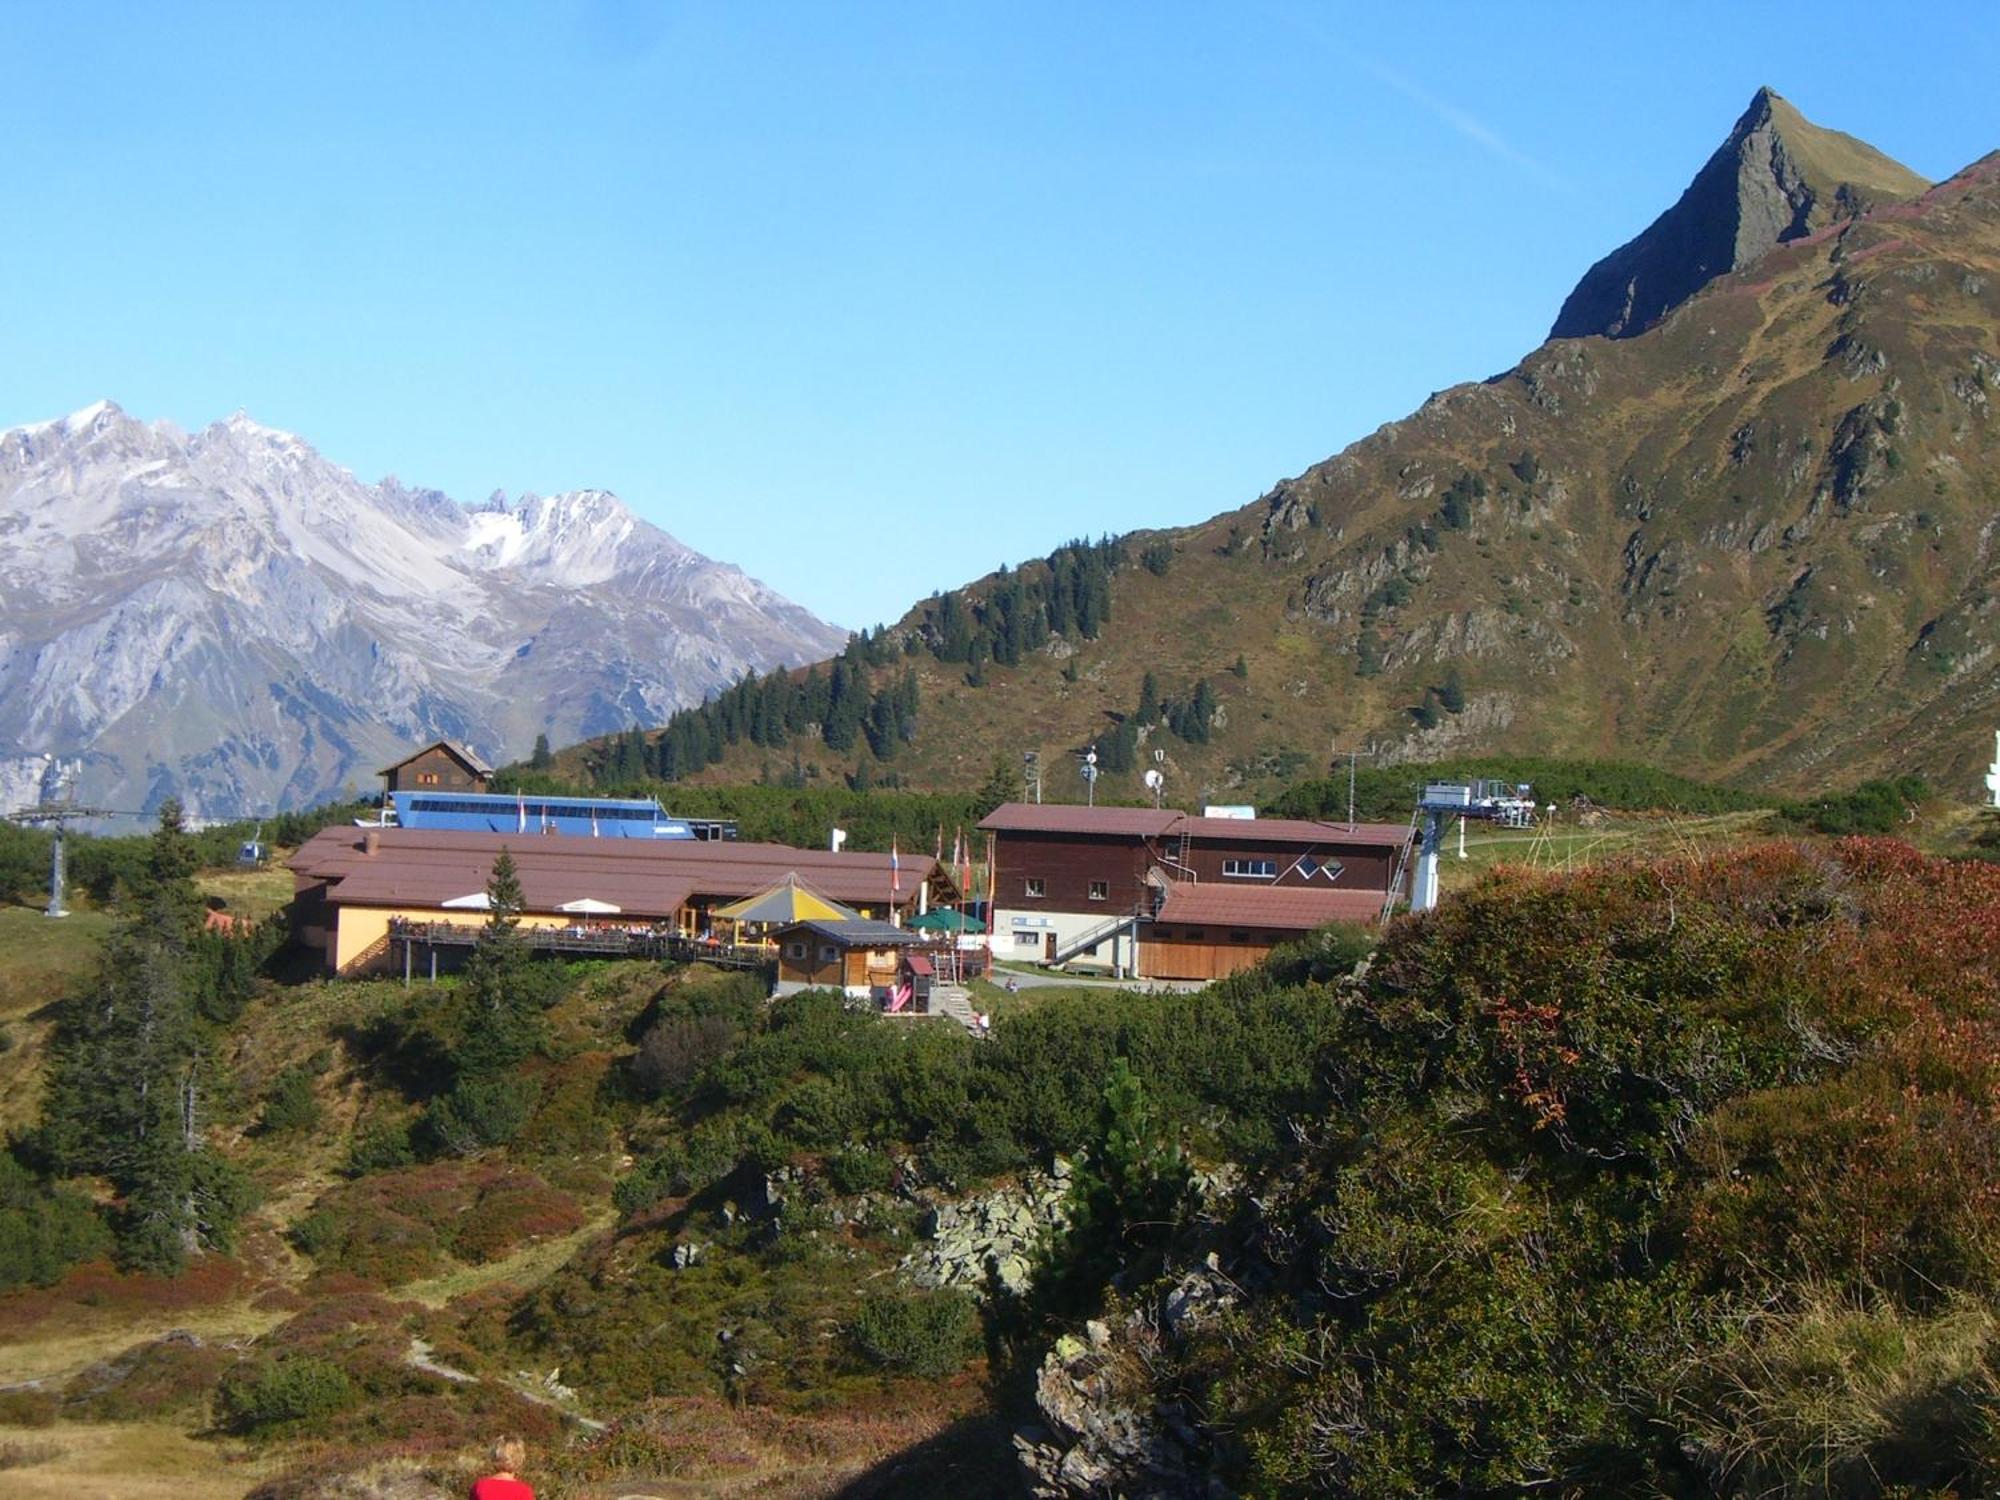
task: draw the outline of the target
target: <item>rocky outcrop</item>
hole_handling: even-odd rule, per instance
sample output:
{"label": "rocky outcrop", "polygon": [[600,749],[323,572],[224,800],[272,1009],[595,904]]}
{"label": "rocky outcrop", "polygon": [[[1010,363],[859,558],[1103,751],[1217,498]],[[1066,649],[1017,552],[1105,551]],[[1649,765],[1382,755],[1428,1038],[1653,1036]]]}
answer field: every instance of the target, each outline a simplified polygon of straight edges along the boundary
{"label": "rocky outcrop", "polygon": [[1032,1280],[1032,1255],[1039,1241],[1066,1223],[1065,1199],[1074,1170],[1069,1162],[1058,1157],[1049,1173],[1030,1172],[1019,1186],[935,1204],[923,1224],[927,1242],[901,1262],[900,1271],[911,1283],[928,1288],[961,1287],[983,1295],[996,1288],[1016,1296],[1026,1291]]}
{"label": "rocky outcrop", "polygon": [[1181,1346],[1237,1301],[1235,1290],[1211,1256],[1205,1265],[1182,1276],[1154,1306],[1130,1312],[1115,1323],[1093,1319],[1080,1337],[1064,1335],[1045,1359],[1036,1378],[1036,1403],[1042,1424],[1016,1434],[1015,1448],[1033,1494],[1039,1497],[1218,1497],[1228,1493],[1208,1466],[1206,1450],[1187,1404],[1172,1392],[1168,1372]]}
{"label": "rocky outcrop", "polygon": [[1923,178],[1852,137],[1812,125],[1788,102],[1765,87],[1676,203],[1643,232],[1590,268],[1563,305],[1551,331],[1552,339],[1600,334],[1625,338],[1644,331],[1714,278],[1753,263],[1777,245],[1805,236],[1839,219],[1852,218],[1875,203],[1915,198],[1929,185]]}

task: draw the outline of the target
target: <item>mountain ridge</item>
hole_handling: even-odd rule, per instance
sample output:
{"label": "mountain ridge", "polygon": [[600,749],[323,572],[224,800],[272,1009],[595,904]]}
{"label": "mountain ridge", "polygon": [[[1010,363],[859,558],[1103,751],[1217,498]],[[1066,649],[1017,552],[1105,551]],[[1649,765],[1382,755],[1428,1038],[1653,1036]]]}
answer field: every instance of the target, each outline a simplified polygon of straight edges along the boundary
{"label": "mountain ridge", "polygon": [[121,806],[175,795],[201,814],[252,812],[324,798],[364,779],[412,741],[459,738],[496,759],[525,752],[536,732],[564,736],[659,719],[746,671],[819,654],[846,637],[730,565],[703,557],[599,489],[488,500],[476,508],[390,477],[370,486],[296,436],[237,413],[189,435],[100,401],[73,414],[0,432],[0,807],[36,799],[80,758],[84,797]]}
{"label": "mountain ridge", "polygon": [[[1921,770],[1948,786],[1977,776],[2000,705],[2000,439],[1990,418],[2000,367],[2000,153],[1913,197],[1862,204],[1713,277],[1634,335],[1553,338],[1498,377],[1454,386],[1249,503],[1193,525],[1130,534],[1097,631],[1057,628],[1033,637],[1015,661],[996,651],[1026,588],[1032,606],[1052,575],[1033,562],[917,605],[885,633],[917,663],[926,726],[893,768],[911,786],[968,787],[1028,750],[1056,769],[1091,745],[1163,754],[1172,786],[1226,799],[1273,789],[1353,746],[1396,760],[1491,752],[1644,758],[1689,774],[1800,791],[1887,771]],[[705,777],[881,775],[881,768],[798,742],[730,751]],[[1213,716],[1196,740],[1141,712],[1145,675],[1168,697],[1207,683]],[[1097,795],[1138,799],[1135,772],[1110,772]],[[1081,796],[1080,780],[1050,772],[1051,796]]]}
{"label": "mountain ridge", "polygon": [[1916,198],[1932,184],[1856,138],[1812,124],[1784,98],[1765,85],[1675,203],[1639,234],[1593,265],[1564,302],[1548,337],[1630,336],[1644,330],[1716,276],[1753,264],[1773,247],[1857,215],[1873,204]]}

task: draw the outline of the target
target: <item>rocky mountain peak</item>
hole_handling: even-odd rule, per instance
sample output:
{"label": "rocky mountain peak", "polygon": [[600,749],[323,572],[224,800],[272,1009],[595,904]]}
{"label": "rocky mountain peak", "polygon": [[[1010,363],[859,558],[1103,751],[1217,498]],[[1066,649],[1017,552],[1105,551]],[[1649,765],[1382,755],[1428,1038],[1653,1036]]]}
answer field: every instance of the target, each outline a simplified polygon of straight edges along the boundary
{"label": "rocky mountain peak", "polygon": [[692,551],[602,489],[494,500],[476,509],[392,478],[370,486],[296,436],[237,413],[189,436],[165,423],[145,424],[105,401],[68,416],[0,432],[0,810],[34,796],[56,758],[82,766],[82,796],[124,807],[174,794],[203,815],[262,809],[330,796],[412,743],[448,736],[497,759],[524,752],[538,732],[566,740],[664,718],[743,674],[824,655],[846,636],[732,567]]}
{"label": "rocky mountain peak", "polygon": [[1550,337],[1630,336],[1644,331],[1714,278],[1753,263],[1778,244],[1806,236],[1838,220],[1855,217],[1878,203],[1912,199],[1930,187],[1928,181],[1854,137],[1813,124],[1776,91],[1763,86],[1679,199],[1646,230],[1592,266],[1565,301]]}

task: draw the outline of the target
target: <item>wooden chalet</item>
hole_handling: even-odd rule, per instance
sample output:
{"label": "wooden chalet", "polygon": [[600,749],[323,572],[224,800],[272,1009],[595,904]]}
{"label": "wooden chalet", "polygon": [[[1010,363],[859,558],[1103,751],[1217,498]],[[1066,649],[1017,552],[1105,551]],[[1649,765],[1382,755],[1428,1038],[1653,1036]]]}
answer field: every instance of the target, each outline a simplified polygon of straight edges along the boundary
{"label": "wooden chalet", "polygon": [[619,928],[697,939],[714,934],[716,909],[768,890],[793,876],[819,894],[867,918],[909,917],[960,897],[949,871],[927,856],[904,854],[896,871],[888,854],[803,850],[784,845],[721,841],[619,840],[383,828],[332,827],[315,834],[293,855],[295,936],[320,954],[330,973],[351,974],[386,965],[393,924],[475,924],[485,921],[485,889],[495,858],[505,848],[514,860],[525,899],[520,924],[528,929]]}
{"label": "wooden chalet", "polygon": [[[1411,837],[1408,825],[1196,816],[1175,810],[1009,802],[978,825],[994,837],[992,944],[995,957],[1075,964],[1152,977],[1212,978],[1249,962],[1237,950],[1257,954],[1324,921],[1378,919]],[[1180,923],[1162,917],[1175,892],[1226,893],[1232,900],[1229,920],[1211,922],[1207,914]],[[1199,960],[1167,950],[1189,943],[1232,950]],[[1241,936],[1209,943],[1210,927]],[[1261,909],[1271,920],[1252,920]],[[1154,933],[1162,922],[1169,937]]]}
{"label": "wooden chalet", "polygon": [[843,989],[851,994],[868,995],[880,991],[894,992],[912,981],[911,951],[927,942],[927,935],[879,921],[863,919],[835,920],[812,919],[784,927],[775,934],[779,983]]}
{"label": "wooden chalet", "polygon": [[385,794],[413,790],[487,792],[495,769],[464,745],[448,740],[439,740],[377,772],[383,778]]}

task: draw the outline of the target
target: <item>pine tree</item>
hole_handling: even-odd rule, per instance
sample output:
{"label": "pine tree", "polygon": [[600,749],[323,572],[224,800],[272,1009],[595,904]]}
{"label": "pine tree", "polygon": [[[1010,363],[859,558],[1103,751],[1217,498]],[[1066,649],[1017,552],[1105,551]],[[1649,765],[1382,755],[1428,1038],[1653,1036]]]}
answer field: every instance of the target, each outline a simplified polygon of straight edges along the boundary
{"label": "pine tree", "polygon": [[1161,715],[1161,703],[1157,679],[1151,671],[1147,671],[1142,680],[1138,704],[1134,717],[1139,724],[1149,726],[1159,722]]}
{"label": "pine tree", "polygon": [[1214,692],[1205,678],[1196,683],[1189,709],[1187,727],[1184,737],[1196,743],[1206,743],[1210,741],[1211,726],[1219,705]]}
{"label": "pine tree", "polygon": [[1465,688],[1459,668],[1454,664],[1447,669],[1444,681],[1438,693],[1438,701],[1445,711],[1454,715],[1462,712],[1465,706]]}
{"label": "pine tree", "polygon": [[215,975],[191,959],[200,927],[201,900],[192,880],[198,858],[175,801],[165,802],[142,870],[130,893],[132,914],[108,943],[95,983],[64,1006],[52,1044],[41,1137],[46,1154],[60,1174],[99,1173],[109,1179],[123,1200],[117,1216],[120,1258],[131,1266],[168,1274],[206,1247],[226,1247],[230,1228],[253,1198],[246,1180],[204,1144],[208,1100],[221,1083],[214,1041],[201,1017]]}
{"label": "pine tree", "polygon": [[1138,743],[1136,722],[1129,717],[1121,721],[1111,736],[1100,742],[1102,749],[1101,767],[1107,774],[1129,773],[1134,767]]}
{"label": "pine tree", "polygon": [[541,733],[536,736],[528,767],[535,771],[548,771],[554,763],[547,733]]}
{"label": "pine tree", "polygon": [[531,970],[534,961],[518,929],[524,898],[514,860],[503,845],[492,866],[486,888],[489,917],[465,969],[457,1042],[452,1050],[453,1086],[430,1113],[431,1131],[445,1147],[463,1154],[510,1140],[526,1122],[540,1091],[537,1084],[513,1071],[544,1044],[544,1029],[538,992]]}
{"label": "pine tree", "polygon": [[988,778],[974,795],[974,811],[977,818],[983,818],[1004,803],[1018,800],[1022,794],[1021,780],[1012,763],[1003,753],[995,756]]}

